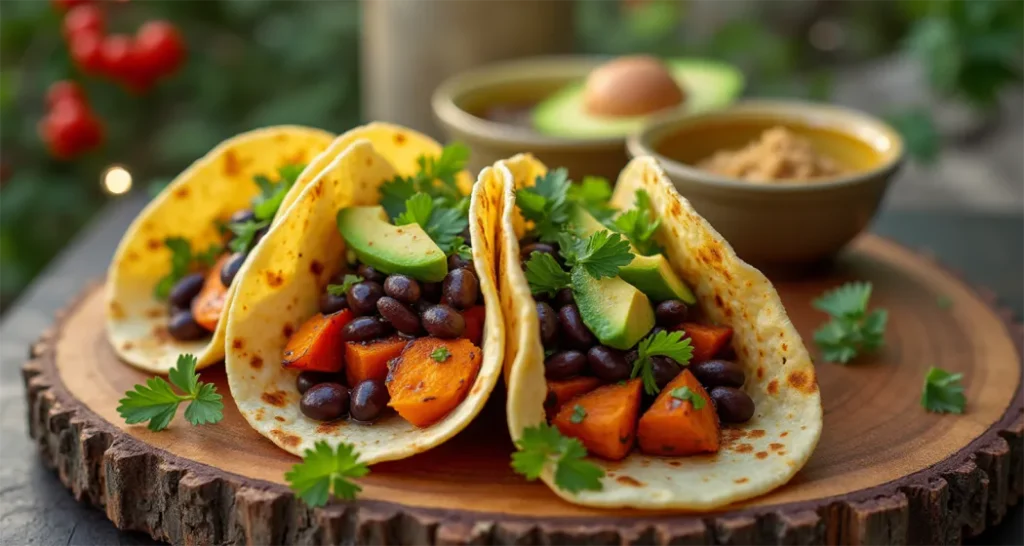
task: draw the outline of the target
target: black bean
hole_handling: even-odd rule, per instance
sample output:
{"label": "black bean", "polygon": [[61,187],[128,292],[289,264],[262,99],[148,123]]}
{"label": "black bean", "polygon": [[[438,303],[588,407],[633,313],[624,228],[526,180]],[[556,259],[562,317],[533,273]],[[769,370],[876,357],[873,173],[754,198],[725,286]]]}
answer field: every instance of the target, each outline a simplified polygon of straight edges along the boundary
{"label": "black bean", "polygon": [[323,383],[341,383],[340,379],[342,375],[333,373],[313,371],[303,371],[297,376],[296,383],[297,389],[300,394],[303,394],[314,386]]}
{"label": "black bean", "polygon": [[448,267],[450,271],[456,269],[465,268],[473,271],[474,264],[472,258],[468,259],[462,257],[457,253],[453,253],[448,259]]}
{"label": "black bean", "polygon": [[416,280],[404,275],[399,274],[395,274],[388,277],[385,281],[383,287],[385,294],[401,302],[411,304],[420,299],[421,293],[420,285]]}
{"label": "black bean", "polygon": [[342,310],[348,308],[347,299],[345,295],[334,295],[325,290],[321,295],[319,301],[319,311],[325,315],[332,314]]}
{"label": "black bean", "polygon": [[252,209],[242,209],[232,214],[229,220],[229,223],[244,223],[251,220],[255,219],[254,213]]}
{"label": "black bean", "polygon": [[385,410],[390,399],[390,395],[385,386],[383,381],[375,379],[368,379],[361,382],[353,389],[350,404],[350,415],[357,420],[367,422],[374,420]]}
{"label": "black bean", "polygon": [[392,324],[374,316],[362,316],[354,319],[343,327],[342,332],[342,337],[344,341],[366,341],[382,337],[392,332]]}
{"label": "black bean", "polygon": [[753,401],[748,394],[739,389],[731,387],[715,387],[710,391],[710,396],[716,407],[720,420],[727,423],[742,423],[748,421],[753,415],[755,409]]}
{"label": "black bean", "polygon": [[370,281],[364,281],[351,285],[346,293],[347,302],[349,306],[356,315],[371,315],[375,313],[377,300],[384,295],[382,286],[378,282]]}
{"label": "black bean", "polygon": [[396,299],[388,296],[384,296],[377,300],[377,308],[382,317],[393,325],[395,329],[404,334],[414,335],[420,332],[421,328],[419,316],[405,305]]}
{"label": "black bean", "polygon": [[551,347],[555,345],[557,341],[558,327],[558,321],[557,314],[547,302],[535,302],[540,329],[540,333],[542,344],[546,347]]}
{"label": "black bean", "polygon": [[575,303],[574,296],[570,288],[563,288],[556,293],[555,300],[556,305],[560,308],[567,305],[574,305]]}
{"label": "black bean", "polygon": [[689,368],[696,378],[707,388],[720,387],[741,387],[745,380],[745,375],[742,367],[738,363],[726,360],[711,360],[693,364]]}
{"label": "black bean", "polygon": [[367,281],[372,281],[378,283],[383,283],[387,276],[373,267],[365,264],[360,264],[357,269],[357,274]]}
{"label": "black bean", "polygon": [[467,309],[475,305],[478,299],[479,291],[479,283],[477,278],[473,272],[467,269],[455,269],[448,273],[443,282],[442,292],[443,302],[457,309]]}
{"label": "black bean", "polygon": [[350,395],[348,389],[337,383],[320,383],[308,389],[302,396],[300,402],[300,409],[305,416],[318,421],[330,421],[341,418],[348,412]]}
{"label": "black bean", "polygon": [[198,294],[201,290],[205,280],[204,274],[199,273],[194,273],[185,276],[176,283],[169,292],[168,302],[174,307],[185,309],[189,307],[192,301]]}
{"label": "black bean", "polygon": [[652,370],[656,383],[661,390],[672,381],[683,370],[676,362],[667,356],[650,356]]}
{"label": "black bean", "polygon": [[632,370],[631,365],[626,362],[626,356],[624,352],[601,345],[593,346],[588,352],[587,356],[589,367],[593,375],[606,382],[615,382],[627,379],[629,378]]}
{"label": "black bean", "polygon": [[220,279],[222,284],[226,287],[230,286],[246,259],[246,253],[236,252],[231,255],[229,259],[225,262],[220,271]]}
{"label": "black bean", "polygon": [[465,321],[463,315],[447,305],[439,304],[429,308],[422,314],[421,321],[423,326],[430,335],[440,338],[456,338],[462,335],[465,329]]}
{"label": "black bean", "polygon": [[563,337],[571,346],[583,350],[587,349],[596,343],[594,336],[589,330],[584,323],[576,305],[566,305],[560,308],[558,313],[559,321]]}
{"label": "black bean", "polygon": [[689,313],[688,306],[680,300],[673,299],[664,301],[660,303],[656,306],[655,313],[658,324],[665,327],[671,327],[676,326],[687,320]]}
{"label": "black bean", "polygon": [[201,339],[209,335],[209,332],[196,322],[190,310],[183,310],[171,316],[168,325],[168,333],[177,340],[182,341],[191,341]]}
{"label": "black bean", "polygon": [[253,247],[260,242],[265,235],[266,235],[270,228],[269,226],[266,226],[256,231],[253,237],[253,241],[252,245]]}
{"label": "black bean", "polygon": [[538,252],[552,255],[553,257],[557,257],[557,250],[553,245],[545,243],[538,242],[532,243],[522,247],[520,254],[521,260],[528,260],[534,252]]}
{"label": "black bean", "polygon": [[569,350],[558,352],[546,359],[545,364],[545,378],[555,380],[566,379],[580,374],[584,369],[587,363],[587,356],[579,351]]}
{"label": "black bean", "polygon": [[430,302],[437,303],[440,301],[442,290],[442,284],[439,282],[425,282],[421,284],[422,299]]}

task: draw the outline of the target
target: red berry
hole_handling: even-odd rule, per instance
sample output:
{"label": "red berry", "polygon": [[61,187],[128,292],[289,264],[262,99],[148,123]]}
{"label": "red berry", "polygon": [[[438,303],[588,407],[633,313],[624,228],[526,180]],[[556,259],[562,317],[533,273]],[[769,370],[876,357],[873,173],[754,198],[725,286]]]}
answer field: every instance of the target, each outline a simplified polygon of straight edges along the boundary
{"label": "red berry", "polygon": [[136,48],[138,53],[140,69],[148,73],[156,75],[166,75],[172,73],[180,66],[185,54],[185,46],[184,41],[180,33],[174,25],[166,21],[157,20],[145,23],[139,29],[136,35]]}
{"label": "red berry", "polygon": [[94,74],[104,73],[106,69],[106,65],[103,57],[102,50],[103,39],[101,35],[90,33],[83,33],[74,36],[71,40],[70,47],[70,53],[73,60],[78,67],[83,71],[87,73]]}
{"label": "red berry", "polygon": [[59,10],[64,11],[68,10],[76,6],[81,5],[87,4],[91,2],[91,0],[52,0],[53,7]]}
{"label": "red berry", "polygon": [[87,33],[90,33],[102,35],[105,31],[105,21],[103,11],[97,6],[89,4],[82,4],[74,7],[65,14],[63,29],[65,38],[72,41],[76,36]]}
{"label": "red berry", "polygon": [[57,104],[40,124],[39,129],[42,137],[55,157],[67,159],[97,146],[102,141],[103,131],[100,121],[93,116],[84,103],[77,103],[65,101]]}
{"label": "red berry", "polygon": [[84,95],[79,85],[73,81],[63,80],[52,83],[48,90],[46,98],[48,107],[52,109],[58,104],[65,101],[84,103]]}
{"label": "red berry", "polygon": [[126,35],[117,34],[104,37],[101,46],[101,56],[104,73],[120,81],[128,81],[133,79],[137,65],[136,51],[132,39]]}

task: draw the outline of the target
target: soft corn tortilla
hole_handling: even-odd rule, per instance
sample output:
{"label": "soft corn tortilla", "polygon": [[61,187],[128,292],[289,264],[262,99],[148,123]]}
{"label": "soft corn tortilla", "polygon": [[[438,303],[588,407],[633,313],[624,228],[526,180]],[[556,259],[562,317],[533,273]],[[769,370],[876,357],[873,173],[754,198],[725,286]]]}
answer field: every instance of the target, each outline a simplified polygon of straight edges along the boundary
{"label": "soft corn tortilla", "polygon": [[[189,342],[177,341],[166,332],[170,317],[167,302],[157,300],[153,294],[158,281],[170,271],[171,254],[164,244],[164,238],[177,236],[188,239],[194,252],[205,248],[221,239],[214,222],[226,219],[236,211],[249,207],[251,200],[260,191],[252,179],[257,174],[271,174],[284,165],[310,162],[331,143],[333,135],[322,130],[297,126],[277,126],[244,133],[225,141],[183,172],[144,208],[125,233],[116,251],[107,275],[106,292],[108,302],[107,325],[108,338],[121,359],[133,366],[154,373],[166,374],[175,364],[179,354],[188,353],[196,355],[198,369],[217,363],[224,358],[225,320],[219,321],[215,332],[205,339]],[[233,285],[226,296],[225,309],[231,304],[234,290]],[[302,191],[298,181],[290,192]],[[309,164],[306,172],[316,167]]]}
{"label": "soft corn tortilla", "polygon": [[[822,410],[813,364],[775,289],[762,273],[739,259],[726,241],[677,192],[653,158],[643,157],[632,160],[619,177],[611,202],[620,211],[632,207],[636,190],[645,189],[662,224],[655,236],[677,273],[693,288],[702,309],[712,321],[734,328],[733,346],[744,365],[747,379],[744,389],[754,400],[756,413],[748,423],[723,428],[722,450],[714,455],[671,458],[646,456],[634,451],[622,462],[613,463],[591,458],[606,470],[602,491],[566,492],[555,485],[550,469],[540,476],[556,494],[571,502],[589,506],[708,510],[769,492],[785,483],[806,463],[817,443],[822,429]],[[509,331],[508,423],[513,440],[521,437],[524,428],[545,422],[543,403],[545,399],[544,357],[534,303],[519,261],[519,239],[524,233],[524,222],[515,206],[515,188],[533,185],[536,175],[546,172],[545,167],[528,155],[520,155],[495,165],[507,178],[502,219],[500,279],[503,305]]]}
{"label": "soft corn tortilla", "polygon": [[333,445],[344,442],[354,445],[362,460],[368,464],[405,458],[440,444],[463,429],[482,409],[500,374],[504,345],[504,330],[494,277],[502,179],[474,186],[469,213],[473,258],[486,310],[482,364],[467,398],[442,420],[421,430],[394,414],[366,426],[343,421],[324,423],[306,418],[300,411],[296,379],[299,371],[281,367],[282,353],[291,334],[318,309],[318,299],[328,281],[342,269],[345,244],[336,227],[336,214],[342,207],[377,205],[380,184],[397,174],[410,175],[415,169],[415,160],[402,163],[403,168],[394,168],[387,145],[377,149],[377,141],[402,142],[405,157],[439,154],[441,147],[427,137],[399,127],[376,125],[353,131],[352,144],[337,157],[303,190],[280,223],[269,232],[241,271],[235,303],[228,316],[226,371],[233,398],[251,426],[283,449],[298,456],[322,439]]}

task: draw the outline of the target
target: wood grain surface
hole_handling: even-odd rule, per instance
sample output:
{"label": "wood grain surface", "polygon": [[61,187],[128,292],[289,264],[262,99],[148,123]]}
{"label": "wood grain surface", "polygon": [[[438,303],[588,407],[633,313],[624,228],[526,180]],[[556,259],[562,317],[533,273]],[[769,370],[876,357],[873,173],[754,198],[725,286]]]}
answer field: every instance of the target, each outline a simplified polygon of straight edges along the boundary
{"label": "wood grain surface", "polygon": [[[499,395],[472,426],[441,448],[400,462],[377,465],[361,483],[364,491],[359,501],[311,511],[295,499],[282,484],[284,472],[298,461],[252,431],[230,403],[219,426],[191,427],[180,420],[161,434],[125,424],[116,414],[117,399],[146,376],[118,362],[103,333],[104,305],[99,289],[88,290],[40,344],[24,370],[29,393],[31,431],[45,457],[77,497],[104,507],[117,527],[142,530],[171,542],[331,543],[354,539],[359,542],[645,542],[948,543],[1000,520],[1022,491],[1021,437],[1024,426],[1020,389],[1020,333],[967,286],[928,260],[877,237],[863,237],[832,271],[811,280],[781,282],[777,285],[793,321],[807,341],[825,317],[809,307],[814,296],[849,279],[874,282],[873,303],[891,312],[885,351],[850,366],[817,364],[825,412],[825,433],[808,465],[787,485],[770,494],[717,513],[700,515],[596,510],[565,504],[539,483],[528,483],[508,470],[509,443]],[[964,373],[968,408],[964,416],[927,414],[918,404],[924,373],[931,364]],[[222,370],[203,374],[227,392]]]}

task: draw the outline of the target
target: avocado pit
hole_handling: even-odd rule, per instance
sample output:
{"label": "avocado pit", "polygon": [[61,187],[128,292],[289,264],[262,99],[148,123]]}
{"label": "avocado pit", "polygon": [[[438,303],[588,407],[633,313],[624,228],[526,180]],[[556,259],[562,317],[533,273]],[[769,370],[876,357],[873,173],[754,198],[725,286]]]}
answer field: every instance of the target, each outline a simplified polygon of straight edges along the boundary
{"label": "avocado pit", "polygon": [[663,63],[651,56],[628,56],[613,60],[595,69],[589,74],[584,87],[584,107],[591,115],[613,117],[624,117],[644,115],[680,105],[686,98],[686,94]]}

